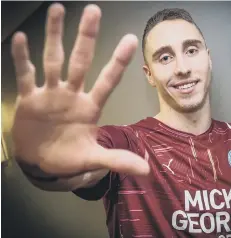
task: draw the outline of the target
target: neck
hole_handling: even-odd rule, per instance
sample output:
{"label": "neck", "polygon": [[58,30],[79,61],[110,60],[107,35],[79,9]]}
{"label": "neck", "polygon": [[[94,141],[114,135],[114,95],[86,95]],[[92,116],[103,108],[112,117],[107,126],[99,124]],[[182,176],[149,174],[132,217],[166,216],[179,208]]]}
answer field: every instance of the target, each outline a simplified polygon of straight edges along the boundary
{"label": "neck", "polygon": [[155,116],[155,118],[167,125],[177,130],[182,131],[196,135],[198,135],[202,134],[208,130],[210,126],[212,121],[211,114],[210,102],[209,97],[205,102],[205,104],[198,111],[190,113],[182,113],[177,111],[165,104],[165,105],[161,107],[160,113]]}

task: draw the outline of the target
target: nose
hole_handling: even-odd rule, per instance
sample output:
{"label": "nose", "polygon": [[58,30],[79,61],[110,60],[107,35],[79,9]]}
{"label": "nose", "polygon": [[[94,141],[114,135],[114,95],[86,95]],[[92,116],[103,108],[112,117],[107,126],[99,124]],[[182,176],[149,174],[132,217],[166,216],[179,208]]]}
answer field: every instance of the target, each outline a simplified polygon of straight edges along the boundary
{"label": "nose", "polygon": [[191,75],[191,70],[185,59],[183,57],[179,57],[176,62],[175,73],[176,76],[181,77],[189,77],[190,73]]}

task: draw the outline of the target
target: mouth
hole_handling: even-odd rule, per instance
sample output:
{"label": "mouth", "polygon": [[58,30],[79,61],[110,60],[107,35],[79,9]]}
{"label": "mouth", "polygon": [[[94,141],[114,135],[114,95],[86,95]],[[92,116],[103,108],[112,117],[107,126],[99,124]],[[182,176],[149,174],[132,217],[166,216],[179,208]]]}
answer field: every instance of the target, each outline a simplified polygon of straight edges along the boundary
{"label": "mouth", "polygon": [[186,94],[192,93],[194,90],[199,81],[200,80],[196,80],[196,81],[187,82],[183,83],[179,83],[179,84],[172,85],[172,87],[178,91],[178,92]]}

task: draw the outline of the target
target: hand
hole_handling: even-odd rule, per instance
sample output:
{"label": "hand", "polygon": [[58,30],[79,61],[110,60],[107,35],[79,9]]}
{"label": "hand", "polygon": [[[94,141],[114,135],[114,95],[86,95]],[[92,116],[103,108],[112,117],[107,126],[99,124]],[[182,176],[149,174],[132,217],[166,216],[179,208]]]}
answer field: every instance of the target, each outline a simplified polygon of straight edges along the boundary
{"label": "hand", "polygon": [[15,66],[18,89],[18,95],[16,103],[16,111],[12,131],[16,155],[20,157],[26,163],[37,166],[45,172],[57,175],[69,175],[99,169],[107,169],[118,172],[141,175],[149,173],[149,167],[146,161],[135,154],[125,150],[105,149],[96,142],[97,129],[96,125],[104,105],[110,94],[119,82],[137,47],[137,38],[130,34],[123,37],[116,48],[108,64],[104,67],[90,93],[84,93],[84,77],[92,62],[96,40],[100,25],[101,11],[96,5],[89,5],[84,9],[79,26],[77,38],[70,57],[66,81],[61,80],[61,73],[64,60],[64,52],[62,43],[63,25],[65,10],[61,4],[55,3],[49,7],[46,26],[46,34],[43,61],[45,79],[43,87],[36,87],[35,67],[30,60],[27,39],[24,33],[18,32],[13,36],[12,45],[12,54]]}

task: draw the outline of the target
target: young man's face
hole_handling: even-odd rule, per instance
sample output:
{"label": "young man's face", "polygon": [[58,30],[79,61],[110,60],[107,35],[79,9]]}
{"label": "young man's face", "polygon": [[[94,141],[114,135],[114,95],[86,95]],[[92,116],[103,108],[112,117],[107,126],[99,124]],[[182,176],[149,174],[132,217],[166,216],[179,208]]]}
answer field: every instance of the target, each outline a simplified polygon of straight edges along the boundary
{"label": "young man's face", "polygon": [[161,104],[166,103],[176,110],[182,112],[193,112],[201,108],[208,97],[209,88],[211,79],[211,62],[209,52],[206,47],[204,40],[197,28],[192,24],[183,20],[169,20],[160,23],[153,28],[148,34],[146,42],[146,48],[145,52],[148,65],[144,66],[145,73],[150,83],[157,88]]}

